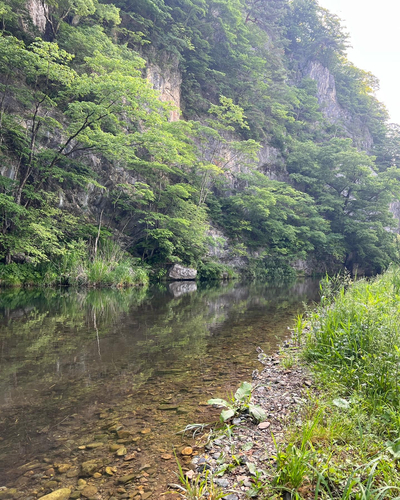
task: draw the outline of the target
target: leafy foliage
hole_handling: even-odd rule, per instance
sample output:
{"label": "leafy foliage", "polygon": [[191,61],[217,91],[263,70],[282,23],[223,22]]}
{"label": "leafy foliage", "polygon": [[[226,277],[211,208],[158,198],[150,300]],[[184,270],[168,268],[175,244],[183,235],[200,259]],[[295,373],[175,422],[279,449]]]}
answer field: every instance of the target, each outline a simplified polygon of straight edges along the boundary
{"label": "leafy foliage", "polygon": [[[202,278],[221,275],[223,269],[208,259],[207,231],[215,225],[228,236],[235,255],[248,258],[248,275],[289,276],[291,262],[311,256],[371,272],[382,269],[398,256],[394,221],[388,207],[398,195],[400,144],[396,127],[387,127],[385,108],[375,99],[376,78],[347,62],[345,53],[347,38],[337,17],[318,6],[316,0],[226,0],[142,0],[133,3],[125,0],[50,0],[45,11],[46,30],[41,34],[30,20],[22,0],[0,2],[1,29],[0,42],[0,156],[3,164],[0,180],[0,259],[5,263],[28,263],[35,267],[62,259],[83,240],[88,247],[94,274],[108,273],[96,261],[98,240],[107,232],[129,253],[156,267],[178,262],[202,268]],[[163,100],[146,79],[146,61],[165,69],[178,64],[182,79],[181,106],[184,120],[170,121],[173,104]],[[319,101],[317,84],[309,76],[310,64],[319,61],[335,78],[341,117],[334,123],[328,120]]]}

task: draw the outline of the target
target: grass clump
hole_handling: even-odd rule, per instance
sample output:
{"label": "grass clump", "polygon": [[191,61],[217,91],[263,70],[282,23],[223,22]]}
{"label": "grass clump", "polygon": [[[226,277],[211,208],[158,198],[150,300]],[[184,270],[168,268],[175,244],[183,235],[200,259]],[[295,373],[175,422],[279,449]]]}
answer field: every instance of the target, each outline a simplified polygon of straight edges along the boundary
{"label": "grass clump", "polygon": [[148,269],[138,264],[137,259],[132,258],[115,243],[111,241],[103,241],[95,255],[91,255],[90,250],[83,242],[79,242],[64,252],[59,258],[49,261],[38,263],[26,263],[20,264],[14,263],[0,266],[0,286],[67,286],[98,287],[111,286],[119,288],[133,286],[141,286],[149,284],[149,276]]}
{"label": "grass clump", "polygon": [[308,317],[307,328],[303,319],[298,318],[295,333],[296,341],[303,343],[302,356],[314,372],[317,391],[310,390],[302,412],[293,416],[284,444],[278,444],[275,460],[276,469],[271,480],[275,491],[289,493],[292,498],[366,499],[400,498],[400,268],[394,265],[386,273],[371,280],[362,279],[352,283],[348,277],[321,281],[321,303]]}

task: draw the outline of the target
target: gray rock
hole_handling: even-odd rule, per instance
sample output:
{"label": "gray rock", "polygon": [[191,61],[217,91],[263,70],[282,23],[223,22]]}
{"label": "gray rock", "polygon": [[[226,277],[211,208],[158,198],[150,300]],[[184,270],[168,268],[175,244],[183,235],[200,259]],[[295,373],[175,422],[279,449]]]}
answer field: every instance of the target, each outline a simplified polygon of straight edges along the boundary
{"label": "gray rock", "polygon": [[220,478],[222,479],[218,478],[214,480],[214,481],[217,485],[223,488],[225,488],[229,486],[229,481],[226,479]]}
{"label": "gray rock", "polygon": [[168,275],[169,279],[181,281],[179,280],[195,280],[197,275],[197,270],[192,268],[188,268],[183,266],[179,264],[174,264],[172,268],[169,270]]}

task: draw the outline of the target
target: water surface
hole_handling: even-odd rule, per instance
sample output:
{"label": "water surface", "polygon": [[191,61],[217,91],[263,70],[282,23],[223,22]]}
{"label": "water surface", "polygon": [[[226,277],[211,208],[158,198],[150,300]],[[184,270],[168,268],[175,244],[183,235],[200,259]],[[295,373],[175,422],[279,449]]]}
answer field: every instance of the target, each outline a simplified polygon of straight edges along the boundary
{"label": "water surface", "polygon": [[[116,476],[138,471],[145,466],[150,473],[140,487],[157,499],[170,480],[175,463],[160,458],[162,454],[170,453],[174,445],[180,447],[191,443],[189,438],[182,439],[176,433],[191,422],[208,422],[217,415],[202,403],[212,396],[225,396],[243,380],[250,380],[252,370],[260,367],[256,359],[256,346],[271,352],[287,333],[287,328],[305,303],[317,298],[319,284],[311,279],[288,286],[275,287],[259,284],[232,283],[196,289],[196,285],[175,283],[168,287],[154,287],[149,289],[76,291],[70,290],[2,290],[0,296],[0,486],[16,487],[21,498],[28,498],[32,492],[42,491],[50,477],[47,470],[54,462],[71,464],[70,477],[56,475],[61,485],[75,487],[78,479],[73,473],[81,462],[96,458],[116,467],[115,476],[96,478],[96,485],[106,498],[116,485]],[[116,436],[109,433],[113,424],[131,432],[126,444],[128,453],[136,456],[131,462],[118,458],[108,449]],[[92,442],[104,443],[97,448],[83,448]]]}

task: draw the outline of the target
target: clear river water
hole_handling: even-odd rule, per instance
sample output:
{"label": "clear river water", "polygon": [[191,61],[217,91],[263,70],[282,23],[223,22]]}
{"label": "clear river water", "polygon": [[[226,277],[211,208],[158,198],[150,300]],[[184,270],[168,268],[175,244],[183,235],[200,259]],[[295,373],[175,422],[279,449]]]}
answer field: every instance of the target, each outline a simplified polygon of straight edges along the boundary
{"label": "clear river water", "polygon": [[[305,280],[287,286],[273,287],[263,284],[233,282],[210,286],[197,286],[193,283],[177,283],[144,289],[115,290],[21,289],[0,291],[0,486],[11,487],[15,498],[32,499],[59,487],[77,488],[82,462],[98,461],[96,477],[89,480],[98,488],[97,498],[134,498],[133,486],[123,486],[117,479],[123,474],[146,472],[135,487],[142,498],[160,498],[174,478],[175,459],[163,459],[174,449],[194,444],[190,437],[176,434],[189,423],[217,420],[218,412],[203,403],[211,397],[225,397],[244,380],[251,380],[251,370],[262,367],[257,360],[256,347],[272,352],[287,334],[297,313],[308,303],[318,298],[318,280]],[[126,455],[118,457],[111,445],[119,442],[126,447]]]}

